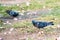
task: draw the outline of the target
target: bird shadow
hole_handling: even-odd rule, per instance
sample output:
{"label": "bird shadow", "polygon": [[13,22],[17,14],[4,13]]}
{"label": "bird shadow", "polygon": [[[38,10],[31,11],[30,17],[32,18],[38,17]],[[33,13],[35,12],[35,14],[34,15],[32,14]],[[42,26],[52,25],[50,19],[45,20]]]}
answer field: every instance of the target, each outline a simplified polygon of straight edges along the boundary
{"label": "bird shadow", "polygon": [[0,19],[13,19],[13,17],[0,17]]}

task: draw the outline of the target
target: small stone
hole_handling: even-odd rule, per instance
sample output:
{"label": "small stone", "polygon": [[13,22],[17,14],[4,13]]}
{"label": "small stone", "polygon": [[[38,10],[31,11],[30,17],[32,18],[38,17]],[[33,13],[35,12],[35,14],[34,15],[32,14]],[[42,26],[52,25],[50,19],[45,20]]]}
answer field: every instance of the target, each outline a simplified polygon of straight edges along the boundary
{"label": "small stone", "polygon": [[14,18],[14,20],[19,20],[16,18]]}
{"label": "small stone", "polygon": [[23,18],[18,18],[21,19]]}
{"label": "small stone", "polygon": [[35,11],[34,14],[37,14]]}
{"label": "small stone", "polygon": [[10,23],[9,23],[10,25],[12,24]]}
{"label": "small stone", "polygon": [[55,18],[55,20],[58,20],[58,18]]}
{"label": "small stone", "polygon": [[8,33],[11,34],[10,30]]}
{"label": "small stone", "polygon": [[0,27],[0,29],[3,29],[5,27]]}
{"label": "small stone", "polygon": [[36,35],[40,36],[41,34],[41,32],[37,32],[39,33]]}
{"label": "small stone", "polygon": [[22,11],[18,11],[16,12],[20,12]]}
{"label": "small stone", "polygon": [[60,28],[60,25],[57,25],[58,28]]}
{"label": "small stone", "polygon": [[15,28],[11,28],[10,31],[13,31],[14,29]]}
{"label": "small stone", "polygon": [[41,32],[38,32],[38,34],[41,34]]}
{"label": "small stone", "polygon": [[19,4],[16,5],[19,6]]}
{"label": "small stone", "polygon": [[24,15],[22,12],[20,15]]}
{"label": "small stone", "polygon": [[4,32],[4,35],[8,34],[6,33],[8,32]]}
{"label": "small stone", "polygon": [[45,32],[41,31],[41,35],[42,34]]}
{"label": "small stone", "polygon": [[30,13],[27,13],[27,15],[30,15]]}
{"label": "small stone", "polygon": [[43,31],[42,31],[37,34],[43,34]]}
{"label": "small stone", "polygon": [[44,9],[47,7],[43,6]]}
{"label": "small stone", "polygon": [[7,23],[2,23],[5,25]]}
{"label": "small stone", "polygon": [[26,10],[22,10],[22,13],[26,12],[24,11]]}
{"label": "small stone", "polygon": [[28,6],[30,6],[30,2],[27,1],[26,4]]}
{"label": "small stone", "polygon": [[3,38],[0,38],[0,40],[3,40]]}
{"label": "small stone", "polygon": [[57,38],[56,39],[56,40],[60,40],[60,37],[59,37]]}
{"label": "small stone", "polygon": [[51,11],[53,9],[50,8],[47,10]]}
{"label": "small stone", "polygon": [[10,21],[6,21],[7,25],[9,22]]}

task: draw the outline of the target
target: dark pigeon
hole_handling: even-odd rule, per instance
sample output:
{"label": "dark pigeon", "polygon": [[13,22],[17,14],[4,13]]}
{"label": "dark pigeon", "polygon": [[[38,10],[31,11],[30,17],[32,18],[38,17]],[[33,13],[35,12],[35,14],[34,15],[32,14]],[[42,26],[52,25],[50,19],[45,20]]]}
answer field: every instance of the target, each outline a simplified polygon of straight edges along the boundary
{"label": "dark pigeon", "polygon": [[19,14],[19,13],[12,10],[6,10],[6,13],[13,17],[17,17]]}
{"label": "dark pigeon", "polygon": [[39,28],[43,28],[49,25],[54,25],[53,22],[44,22],[33,20],[32,19],[32,23],[35,27]]}

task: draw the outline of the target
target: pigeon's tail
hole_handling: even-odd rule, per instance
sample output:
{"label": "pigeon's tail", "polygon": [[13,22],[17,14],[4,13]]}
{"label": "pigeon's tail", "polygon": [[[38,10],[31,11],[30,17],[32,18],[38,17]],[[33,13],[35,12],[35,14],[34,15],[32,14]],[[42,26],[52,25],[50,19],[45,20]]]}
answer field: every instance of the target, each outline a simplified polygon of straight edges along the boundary
{"label": "pigeon's tail", "polygon": [[19,16],[19,14],[17,13],[12,16],[15,17]]}
{"label": "pigeon's tail", "polygon": [[7,10],[4,12],[9,13],[10,13],[11,10]]}

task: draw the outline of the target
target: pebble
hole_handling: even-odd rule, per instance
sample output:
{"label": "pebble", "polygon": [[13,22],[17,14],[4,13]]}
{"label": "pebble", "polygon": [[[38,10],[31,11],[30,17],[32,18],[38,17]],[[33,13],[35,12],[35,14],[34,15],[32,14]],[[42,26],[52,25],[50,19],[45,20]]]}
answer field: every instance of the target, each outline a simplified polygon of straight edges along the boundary
{"label": "pebble", "polygon": [[8,32],[4,32],[4,35],[8,34],[6,33]]}
{"label": "pebble", "polygon": [[10,31],[13,31],[14,29],[15,28],[11,28]]}
{"label": "pebble", "polygon": [[9,22],[10,21],[6,21],[7,25]]}
{"label": "pebble", "polygon": [[25,14],[21,13],[19,14],[23,16]]}
{"label": "pebble", "polygon": [[24,11],[26,10],[22,10],[22,13],[26,12]]}
{"label": "pebble", "polygon": [[60,25],[57,25],[58,28],[60,28]]}
{"label": "pebble", "polygon": [[13,25],[11,23],[8,24]]}
{"label": "pebble", "polygon": [[2,23],[5,25],[7,23]]}
{"label": "pebble", "polygon": [[9,34],[11,34],[14,29],[15,28],[11,28],[8,33]]}
{"label": "pebble", "polygon": [[16,5],[19,6],[19,4]]}
{"label": "pebble", "polygon": [[27,1],[26,4],[28,6],[30,6],[30,2]]}
{"label": "pebble", "polygon": [[5,27],[0,27],[0,29],[3,29]]}
{"label": "pebble", "polygon": [[44,9],[47,7],[43,6],[43,10]]}
{"label": "pebble", "polygon": [[53,9],[51,8],[47,9],[50,11]]}
{"label": "pebble", "polygon": [[15,20],[19,20],[16,18],[12,19]]}
{"label": "pebble", "polygon": [[10,30],[8,33],[11,34]]}
{"label": "pebble", "polygon": [[0,40],[3,40],[3,38],[0,38]]}
{"label": "pebble", "polygon": [[30,15],[30,13],[27,13],[27,15]]}
{"label": "pebble", "polygon": [[57,37],[56,40],[60,40],[60,37]]}
{"label": "pebble", "polygon": [[37,33],[39,34],[43,34],[43,31],[39,32]]}
{"label": "pebble", "polygon": [[3,24],[11,24],[9,25],[13,24],[8,21],[5,21],[7,22]]}

